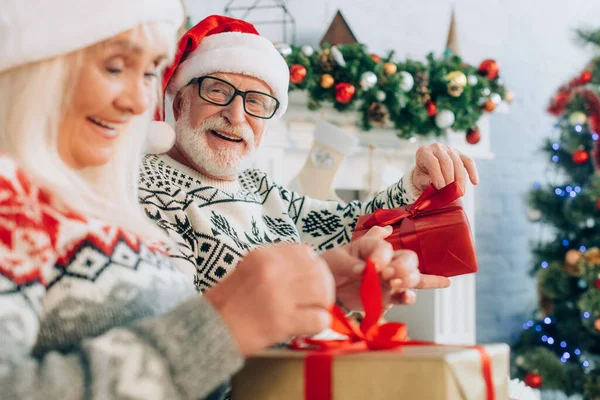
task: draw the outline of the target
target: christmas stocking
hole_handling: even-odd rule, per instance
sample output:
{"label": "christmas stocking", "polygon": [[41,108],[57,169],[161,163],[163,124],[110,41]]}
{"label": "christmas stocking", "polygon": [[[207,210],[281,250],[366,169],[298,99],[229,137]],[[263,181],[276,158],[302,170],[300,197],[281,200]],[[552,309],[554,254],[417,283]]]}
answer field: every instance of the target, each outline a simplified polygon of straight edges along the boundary
{"label": "christmas stocking", "polygon": [[318,121],[316,126],[313,144],[303,168],[289,185],[291,189],[305,195],[316,199],[341,201],[335,192],[333,185],[334,180],[340,167],[346,156],[350,155],[354,151],[358,144],[358,136],[326,121]]}

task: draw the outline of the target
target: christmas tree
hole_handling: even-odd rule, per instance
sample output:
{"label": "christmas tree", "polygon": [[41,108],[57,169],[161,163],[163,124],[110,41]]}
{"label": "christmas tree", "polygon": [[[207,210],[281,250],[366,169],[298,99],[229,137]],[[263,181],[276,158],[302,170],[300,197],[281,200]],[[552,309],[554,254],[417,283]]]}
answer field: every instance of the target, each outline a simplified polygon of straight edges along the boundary
{"label": "christmas tree", "polygon": [[[513,346],[513,376],[522,379],[530,386],[544,390],[559,390],[567,394],[581,394],[586,399],[600,399],[600,169],[600,56],[592,60],[584,70],[568,83],[560,87],[550,103],[547,111],[557,117],[554,137],[547,139],[543,147],[550,161],[548,182],[535,185],[529,195],[529,219],[544,226],[545,240],[533,246],[533,267],[531,272],[538,280],[539,308],[531,319],[525,322],[519,338]],[[578,31],[581,41],[600,49],[600,31]]]}

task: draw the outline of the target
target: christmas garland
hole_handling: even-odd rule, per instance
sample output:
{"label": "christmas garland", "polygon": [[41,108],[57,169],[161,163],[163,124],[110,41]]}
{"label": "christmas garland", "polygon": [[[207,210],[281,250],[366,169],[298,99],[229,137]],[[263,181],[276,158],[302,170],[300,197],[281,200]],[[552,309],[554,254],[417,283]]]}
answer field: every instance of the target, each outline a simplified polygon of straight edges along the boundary
{"label": "christmas garland", "polygon": [[374,126],[381,127],[394,126],[398,131],[398,136],[407,139],[414,135],[440,137],[449,129],[467,132],[467,141],[473,144],[479,141],[480,135],[475,124],[484,112],[492,112],[501,101],[512,102],[513,94],[504,88],[499,77],[499,66],[493,59],[486,60],[477,68],[464,63],[458,55],[451,55],[438,59],[429,54],[425,63],[412,60],[401,62],[393,61],[393,51],[384,58],[369,53],[363,44],[348,44],[336,46],[325,46],[317,52],[310,46],[295,47],[284,44],[277,47],[290,67],[290,90],[306,91],[309,97],[308,108],[312,110],[319,109],[325,103],[331,104],[335,109],[342,112],[359,110],[362,130],[368,131]]}

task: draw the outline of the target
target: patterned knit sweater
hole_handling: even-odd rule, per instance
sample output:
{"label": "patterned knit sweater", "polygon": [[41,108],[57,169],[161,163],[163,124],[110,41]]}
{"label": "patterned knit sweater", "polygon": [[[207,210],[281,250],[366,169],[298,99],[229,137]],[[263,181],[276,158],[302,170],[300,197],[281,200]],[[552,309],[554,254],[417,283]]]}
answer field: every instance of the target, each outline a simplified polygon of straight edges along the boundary
{"label": "patterned knit sweater", "polygon": [[377,195],[369,203],[352,202],[346,205],[331,201],[322,201],[299,195],[275,183],[264,173],[257,170],[247,170],[240,174],[237,180],[232,182],[211,179],[165,155],[160,156],[150,155],[143,160],[139,188],[139,198],[148,216],[169,233],[173,243],[168,250],[184,271],[193,276],[198,289],[203,290],[212,286],[226,276],[247,252],[260,246],[281,242],[302,242],[312,244],[319,252],[349,242],[358,217],[380,208],[393,208],[412,202],[414,189],[408,192],[402,180]]}
{"label": "patterned knit sweater", "polygon": [[51,197],[34,185],[10,159],[0,155],[0,396],[1,400],[32,399],[198,399],[210,393],[235,372],[243,362],[239,349],[224,323],[209,303],[197,293],[192,283],[157,246],[139,240],[136,236],[92,218],[85,218],[60,211]]}

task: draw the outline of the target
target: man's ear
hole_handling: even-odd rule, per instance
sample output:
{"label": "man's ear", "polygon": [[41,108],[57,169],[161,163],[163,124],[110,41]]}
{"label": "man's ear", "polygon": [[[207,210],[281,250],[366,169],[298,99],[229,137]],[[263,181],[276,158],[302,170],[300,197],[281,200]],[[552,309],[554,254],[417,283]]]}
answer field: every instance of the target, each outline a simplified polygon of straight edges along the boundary
{"label": "man's ear", "polygon": [[173,105],[172,107],[175,120],[178,120],[180,115],[181,115],[182,109],[183,99],[182,90],[181,90],[177,92],[173,101]]}

